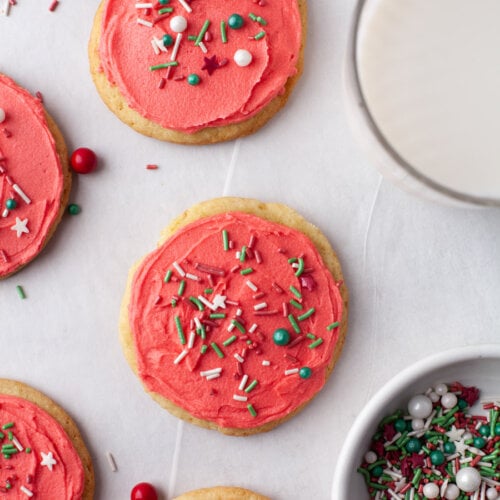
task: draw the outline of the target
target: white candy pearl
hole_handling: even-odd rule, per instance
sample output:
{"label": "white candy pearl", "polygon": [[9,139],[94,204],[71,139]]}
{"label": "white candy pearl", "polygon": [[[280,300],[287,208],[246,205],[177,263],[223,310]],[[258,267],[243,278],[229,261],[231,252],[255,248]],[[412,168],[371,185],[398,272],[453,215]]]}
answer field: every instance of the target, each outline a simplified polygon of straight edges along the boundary
{"label": "white candy pearl", "polygon": [[486,491],[486,498],[489,500],[496,500],[498,497],[499,496],[497,491],[495,488],[491,487]]}
{"label": "white candy pearl", "polygon": [[235,62],[238,66],[243,67],[247,66],[252,62],[253,58],[252,54],[248,51],[244,49],[238,49],[234,54],[233,58]]}
{"label": "white candy pearl", "polygon": [[422,419],[416,418],[412,420],[412,428],[414,431],[418,431],[423,429],[425,424],[424,420]]}
{"label": "white candy pearl", "polygon": [[446,409],[450,409],[454,407],[457,403],[458,401],[456,395],[452,393],[445,393],[441,398],[441,405]]}
{"label": "white candy pearl", "polygon": [[0,123],[4,122],[5,121],[6,115],[5,111],[1,108],[0,109]]}
{"label": "white candy pearl", "polygon": [[409,400],[408,407],[408,411],[411,416],[415,418],[419,418],[424,419],[430,416],[432,412],[432,401],[427,396],[423,395],[416,395]]}
{"label": "white candy pearl", "polygon": [[170,29],[176,33],[180,33],[186,30],[187,26],[187,19],[182,16],[174,16],[170,21]]}
{"label": "white candy pearl", "polygon": [[470,467],[466,467],[461,469],[457,472],[455,480],[457,485],[462,491],[467,492],[474,492],[478,490],[481,484],[481,477],[479,472],[474,468]]}
{"label": "white candy pearl", "polygon": [[437,384],[434,389],[436,393],[440,396],[442,396],[448,392],[448,388],[446,384],[442,383],[438,384]]}
{"label": "white candy pearl", "polygon": [[431,400],[434,403],[438,402],[440,398],[440,397],[437,393],[433,391],[428,396]]}
{"label": "white candy pearl", "polygon": [[447,500],[455,500],[459,497],[460,493],[460,491],[458,487],[454,484],[448,484],[448,485],[445,492],[444,498]]}
{"label": "white candy pearl", "polygon": [[423,493],[425,497],[429,499],[433,499],[438,498],[439,494],[440,494],[440,490],[437,484],[433,483],[426,483],[423,489]]}
{"label": "white candy pearl", "polygon": [[473,438],[473,435],[469,432],[467,432],[463,434],[462,438],[465,442],[466,441]]}
{"label": "white candy pearl", "polygon": [[377,457],[376,453],[372,451],[368,451],[365,455],[364,457],[365,461],[369,464],[371,464],[377,461]]}

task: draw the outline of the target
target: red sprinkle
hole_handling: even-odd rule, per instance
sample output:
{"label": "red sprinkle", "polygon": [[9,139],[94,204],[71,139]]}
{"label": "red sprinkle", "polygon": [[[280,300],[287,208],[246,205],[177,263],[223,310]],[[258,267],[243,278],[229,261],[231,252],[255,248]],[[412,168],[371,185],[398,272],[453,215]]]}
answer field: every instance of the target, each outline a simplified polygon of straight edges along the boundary
{"label": "red sprinkle", "polygon": [[163,89],[164,88],[166,83],[166,79],[165,78],[161,78],[158,84],[158,88],[161,89]]}
{"label": "red sprinkle", "polygon": [[154,170],[158,169],[158,165],[154,164],[148,164],[146,167],[147,170]]}
{"label": "red sprinkle", "polygon": [[43,94],[39,91],[38,90],[35,94],[36,98],[41,102],[43,103]]}
{"label": "red sprinkle", "polygon": [[59,3],[59,1],[57,0],[53,0],[53,1],[50,6],[49,9],[49,11],[54,12],[57,7]]}

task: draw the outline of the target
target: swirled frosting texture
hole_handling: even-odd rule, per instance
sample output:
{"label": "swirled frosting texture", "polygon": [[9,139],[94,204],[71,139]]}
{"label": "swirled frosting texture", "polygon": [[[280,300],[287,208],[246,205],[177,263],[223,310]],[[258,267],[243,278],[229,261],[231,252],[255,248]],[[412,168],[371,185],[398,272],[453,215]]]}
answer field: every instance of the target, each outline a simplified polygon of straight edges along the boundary
{"label": "swirled frosting texture", "polygon": [[[84,487],[84,470],[80,459],[69,438],[59,423],[43,410],[34,404],[24,399],[7,395],[0,395],[0,426],[14,424],[9,428],[1,431],[4,435],[1,446],[13,445],[8,433],[10,432],[24,450],[13,453],[9,459],[2,457],[1,461],[0,474],[0,491],[5,494],[5,498],[24,500],[30,496],[23,488],[33,493],[33,498],[44,499],[78,500],[82,498]],[[45,463],[52,462],[51,457],[56,461],[50,466],[42,465],[43,459],[42,453],[50,457]]]}
{"label": "swirled frosting texture", "polygon": [[[55,141],[48,127],[43,106],[40,101],[18,86],[9,78],[0,74],[0,107],[5,111],[6,119],[0,126],[0,277],[8,275],[31,260],[40,252],[53,225],[57,221],[60,209],[60,202],[64,187],[63,171],[56,147]],[[22,222],[28,219],[24,226],[29,232],[12,229],[18,219]],[[15,209],[5,212],[7,199],[14,199],[17,205]],[[28,204],[14,187],[18,186],[28,199]]]}
{"label": "swirled frosting texture", "polygon": [[[265,107],[274,97],[283,92],[287,79],[296,73],[302,35],[300,15],[296,0],[274,0],[263,7],[250,1],[198,0],[192,2],[192,12],[188,13],[177,0],[168,4],[173,10],[172,14],[149,27],[137,23],[138,17],[152,23],[159,14],[154,8],[148,16],[146,9],[136,9],[134,0],[107,0],[104,8],[99,53],[102,68],[110,82],[118,87],[129,106],[146,118],[166,128],[189,133],[208,127],[216,127],[239,122],[253,116]],[[170,28],[170,18],[178,15],[186,17],[188,25],[181,42],[176,60],[180,66],[170,70],[170,77],[163,89],[158,89],[160,78],[167,78],[168,69],[149,71],[150,66],[170,62],[172,47],[168,47],[168,53],[155,54],[151,44],[153,36],[160,40],[165,33],[177,36]],[[234,12],[244,17],[245,23],[241,29],[227,29],[227,44],[221,41],[220,22],[229,18]],[[212,40],[203,42],[208,50],[206,54],[189,39],[187,35],[198,35],[206,19],[211,22],[208,31]],[[253,60],[249,66],[240,67],[232,60],[237,49],[245,49],[251,52]],[[205,59],[215,57],[218,64],[226,58],[227,64],[213,71],[211,75],[203,68]],[[192,73],[201,76],[201,83],[195,86],[189,85],[185,78]],[[262,25],[248,17],[250,13],[261,17],[266,24]],[[252,37],[264,30],[266,35],[257,41]]]}
{"label": "swirled frosting texture", "polygon": [[[302,232],[244,213],[233,212],[201,219],[184,227],[143,260],[134,277],[129,308],[129,320],[135,344],[138,372],[147,389],[166,398],[187,411],[196,418],[212,422],[221,427],[240,429],[254,428],[284,417],[311,399],[324,386],[328,366],[339,338],[336,323],[342,321],[343,303],[339,289],[311,241]],[[285,328],[290,332],[291,342],[286,346],[275,345],[272,334],[279,328]],[[284,374],[290,369],[310,367],[311,377],[302,379],[298,373]],[[211,380],[200,373],[220,367],[220,376]],[[226,231],[233,248],[224,251],[222,231]],[[193,298],[211,303],[200,311]],[[292,314],[300,332],[294,330],[287,314]],[[241,388],[244,375],[249,377],[244,385],[245,390],[256,381],[249,393]],[[192,348],[188,345],[192,331],[196,331]],[[179,333],[179,324],[186,339],[184,344]],[[220,349],[223,357],[214,350],[214,344]],[[244,269],[253,269],[249,274],[241,274]],[[247,400],[236,400],[233,395],[241,396]],[[209,316],[224,313],[224,318]],[[199,328],[200,323],[205,330],[205,335]],[[222,302],[224,307],[212,307]],[[187,273],[183,278],[178,270]]]}

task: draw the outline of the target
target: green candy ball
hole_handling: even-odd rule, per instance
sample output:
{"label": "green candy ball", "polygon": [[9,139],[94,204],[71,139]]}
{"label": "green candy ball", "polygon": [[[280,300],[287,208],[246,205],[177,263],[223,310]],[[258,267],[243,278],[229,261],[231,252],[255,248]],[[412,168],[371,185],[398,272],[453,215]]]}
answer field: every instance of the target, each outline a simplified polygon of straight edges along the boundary
{"label": "green candy ball", "polygon": [[439,466],[443,464],[445,460],[445,456],[442,452],[438,450],[435,450],[430,453],[430,458],[433,465]]}
{"label": "green candy ball", "polygon": [[490,433],[490,427],[487,425],[482,425],[479,429],[479,433],[484,437],[489,437]]}
{"label": "green candy ball", "polygon": [[482,437],[475,437],[473,440],[474,447],[481,449],[486,445],[486,440]]}
{"label": "green candy ball", "polygon": [[244,24],[244,20],[242,16],[238,14],[232,14],[228,19],[228,26],[233,29],[240,29]]}
{"label": "green candy ball", "polygon": [[377,477],[377,478],[382,476],[383,472],[383,470],[382,466],[378,465],[379,466],[374,467],[371,471],[372,476]]}
{"label": "green candy ball", "polygon": [[467,402],[465,400],[461,399],[459,399],[458,402],[459,409],[463,410],[467,408],[468,406]]}
{"label": "green candy ball", "polygon": [[407,422],[403,419],[399,419],[395,421],[394,426],[396,431],[401,433],[407,430]]}
{"label": "green candy ball", "polygon": [[174,41],[173,37],[169,34],[165,34],[164,36],[163,34],[162,41],[164,46],[167,47],[171,46],[174,42]]}
{"label": "green candy ball", "polygon": [[273,335],[273,340],[276,345],[283,346],[287,345],[290,341],[290,336],[289,332],[285,329],[284,328],[280,328],[276,330],[275,331]]}
{"label": "green candy ball", "polygon": [[451,454],[455,453],[456,449],[456,447],[454,443],[452,442],[445,442],[443,446],[444,452],[447,454]]}
{"label": "green candy ball", "polygon": [[195,86],[199,84],[200,82],[200,77],[196,74],[191,74],[187,77],[187,81],[189,85]]}
{"label": "green candy ball", "polygon": [[170,3],[170,0],[159,0],[159,4],[162,5],[166,5]]}
{"label": "green candy ball", "polygon": [[15,199],[14,199],[11,198],[6,200],[6,207],[8,210],[12,210],[16,208],[17,207],[17,203]]}
{"label": "green candy ball", "polygon": [[407,442],[406,446],[406,450],[410,453],[418,453],[421,449],[422,446],[420,440],[416,438],[412,438]]}
{"label": "green candy ball", "polygon": [[71,215],[78,215],[81,211],[81,209],[79,205],[75,204],[70,204],[68,207],[68,213]]}
{"label": "green candy ball", "polygon": [[304,379],[306,379],[310,377],[312,373],[312,370],[308,367],[307,366],[305,367],[300,368],[299,372],[299,376]]}
{"label": "green candy ball", "polygon": [[497,423],[495,426],[495,434],[496,436],[500,436],[500,423]]}

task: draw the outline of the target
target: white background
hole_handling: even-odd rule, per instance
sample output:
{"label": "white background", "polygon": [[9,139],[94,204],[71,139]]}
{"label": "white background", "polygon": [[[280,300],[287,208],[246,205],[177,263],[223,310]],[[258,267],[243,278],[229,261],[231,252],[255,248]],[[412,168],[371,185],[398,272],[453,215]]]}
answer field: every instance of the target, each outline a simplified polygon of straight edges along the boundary
{"label": "white background", "polygon": [[[76,178],[70,199],[83,207],[80,216],[66,217],[46,250],[22,272],[0,283],[1,351],[0,375],[29,383],[62,404],[78,423],[93,457],[97,478],[96,499],[128,499],[131,487],[138,481],[152,481],[168,499],[187,490],[219,483],[246,486],[278,500],[328,499],[337,455],[354,417],[380,385],[410,363],[434,352],[455,346],[497,341],[500,329],[500,211],[450,209],[413,198],[382,180],[352,137],[345,117],[342,83],[342,65],[353,1],[311,0],[305,71],[285,109],[257,134],[231,143],[202,147],[171,145],[141,136],[121,123],[103,104],[93,86],[88,69],[86,46],[98,0],[62,1],[54,13],[47,11],[51,0],[19,0],[10,17],[0,17],[0,69],[31,91],[42,91],[47,108],[63,130],[70,150],[83,146],[92,147],[101,158],[98,172]],[[268,434],[234,439],[177,421],[148,397],[124,360],[118,340],[118,315],[128,269],[134,261],[154,248],[161,229],[176,215],[196,202],[226,194],[287,203],[323,229],[338,252],[351,293],[350,326],[344,353],[324,390],[299,416]],[[120,470],[112,473],[105,458],[111,450]],[[21,301],[15,291],[20,283],[29,297]],[[158,171],[145,170],[147,163],[158,163]]]}

